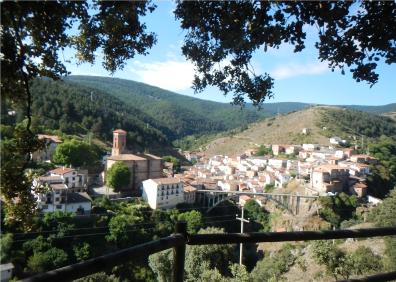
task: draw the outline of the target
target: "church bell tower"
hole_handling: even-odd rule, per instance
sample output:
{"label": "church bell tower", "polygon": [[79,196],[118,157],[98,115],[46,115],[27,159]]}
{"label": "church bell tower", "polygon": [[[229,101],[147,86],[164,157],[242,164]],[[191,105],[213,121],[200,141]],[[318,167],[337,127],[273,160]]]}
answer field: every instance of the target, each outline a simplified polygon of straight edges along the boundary
{"label": "church bell tower", "polygon": [[126,153],[126,136],[127,132],[121,129],[118,129],[113,131],[113,139],[112,156],[115,156]]}

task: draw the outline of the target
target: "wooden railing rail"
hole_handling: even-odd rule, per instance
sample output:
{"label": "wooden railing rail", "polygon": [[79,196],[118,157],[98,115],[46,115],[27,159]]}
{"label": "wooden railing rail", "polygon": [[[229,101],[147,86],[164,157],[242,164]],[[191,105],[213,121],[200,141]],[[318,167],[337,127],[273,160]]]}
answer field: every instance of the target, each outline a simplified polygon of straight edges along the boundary
{"label": "wooden railing rail", "polygon": [[28,282],[26,281],[33,282],[37,281],[48,282],[57,282],[70,281],[99,272],[111,269],[113,267],[125,263],[134,259],[143,257],[172,248],[184,245],[185,247],[186,239],[183,234],[173,234],[173,235],[153,241],[131,247],[98,257],[93,258],[86,261],[64,267],[54,270],[39,274],[35,276],[27,278],[21,281]]}
{"label": "wooden railing rail", "polygon": [[[69,281],[89,275],[98,272],[110,269],[115,266],[125,263],[134,259],[144,257],[173,247],[174,255],[173,282],[182,282],[184,277],[184,268],[186,245],[222,244],[243,243],[274,242],[299,241],[339,239],[368,237],[387,236],[396,235],[396,227],[373,228],[367,229],[345,230],[309,231],[289,232],[239,233],[209,234],[198,234],[190,235],[186,233],[187,227],[186,222],[178,222],[176,225],[176,233],[170,236],[164,238],[121,250],[76,264],[67,266],[54,270],[24,279],[23,282],[44,281]],[[370,276],[365,278],[350,280],[351,281],[388,281],[396,279],[396,272],[391,272]]]}

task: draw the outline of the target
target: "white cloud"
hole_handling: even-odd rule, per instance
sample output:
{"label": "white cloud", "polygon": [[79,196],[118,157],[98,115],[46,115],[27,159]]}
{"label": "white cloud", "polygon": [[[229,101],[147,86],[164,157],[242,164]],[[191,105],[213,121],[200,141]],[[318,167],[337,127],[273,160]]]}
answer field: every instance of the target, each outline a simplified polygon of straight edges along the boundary
{"label": "white cloud", "polygon": [[191,87],[194,76],[194,67],[192,63],[186,61],[176,60],[168,59],[170,60],[159,62],[143,63],[139,61],[135,61],[132,68],[130,68],[130,71],[138,76],[139,80],[145,83],[165,89],[172,91],[178,91],[187,89]]}
{"label": "white cloud", "polygon": [[298,76],[311,75],[316,75],[321,74],[327,71],[328,71],[328,67],[326,63],[324,62],[320,62],[316,63],[308,63],[304,64],[290,63],[285,65],[281,65],[277,67],[269,73],[276,79],[285,79]]}

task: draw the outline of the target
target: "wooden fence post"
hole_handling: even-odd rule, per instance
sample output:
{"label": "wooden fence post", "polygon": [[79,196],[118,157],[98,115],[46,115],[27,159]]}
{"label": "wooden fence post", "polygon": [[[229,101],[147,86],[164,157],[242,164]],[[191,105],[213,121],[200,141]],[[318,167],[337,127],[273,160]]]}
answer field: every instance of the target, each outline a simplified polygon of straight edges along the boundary
{"label": "wooden fence post", "polygon": [[176,247],[173,248],[174,265],[173,266],[173,282],[182,282],[184,278],[185,253],[186,252],[187,230],[187,223],[185,222],[177,222],[176,224],[176,228],[175,233],[178,233],[183,235],[185,239],[185,241],[183,245]]}

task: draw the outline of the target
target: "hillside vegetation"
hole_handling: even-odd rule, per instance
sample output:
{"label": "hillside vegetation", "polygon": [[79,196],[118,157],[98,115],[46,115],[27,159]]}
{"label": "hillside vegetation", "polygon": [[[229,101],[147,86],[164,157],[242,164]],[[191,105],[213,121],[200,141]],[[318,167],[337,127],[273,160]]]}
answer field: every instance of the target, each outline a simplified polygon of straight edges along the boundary
{"label": "hillside vegetation", "polygon": [[[281,114],[250,125],[248,129],[236,134],[232,134],[216,139],[208,144],[205,151],[210,155],[215,154],[235,155],[261,144],[291,144],[314,143],[329,145],[329,137],[336,135],[346,138],[353,142],[354,138],[359,138],[363,135],[368,138],[373,139],[378,138],[382,135],[392,137],[396,136],[396,122],[390,118],[354,110],[344,109],[333,107],[318,106],[287,114]],[[305,135],[302,132],[303,127],[309,129],[309,133]]]}
{"label": "hillside vegetation", "polygon": [[133,81],[113,78],[86,76],[69,76],[66,81],[75,83],[82,86],[91,88],[95,91],[105,91],[109,96],[117,98],[127,106],[138,109],[153,119],[166,135],[171,140],[179,139],[188,135],[199,135],[219,132],[242,126],[261,119],[269,115],[264,111],[260,111],[256,108],[248,107],[242,109],[239,107],[228,104],[203,100],[178,94],[149,85]]}
{"label": "hillside vegetation", "polygon": [[121,101],[108,95],[104,92],[98,90],[91,96],[92,89],[69,83],[59,82],[55,82],[48,80],[36,80],[32,86],[31,90],[33,95],[33,129],[37,132],[45,132],[49,130],[57,130],[67,134],[84,134],[92,133],[95,137],[105,141],[112,141],[112,131],[116,128],[122,128],[128,131],[127,143],[132,144],[135,151],[147,149],[155,150],[160,147],[165,148],[172,148],[166,136],[162,131],[162,128],[156,124],[155,120],[139,110],[126,105]]}
{"label": "hillside vegetation", "polygon": [[321,118],[318,125],[321,127],[325,127],[328,129],[323,133],[328,137],[336,135],[348,139],[349,136],[353,136],[358,137],[362,136],[370,138],[377,138],[381,136],[396,137],[396,125],[393,119],[384,116],[376,115],[355,110],[351,110],[332,108],[328,108],[320,110]]}

